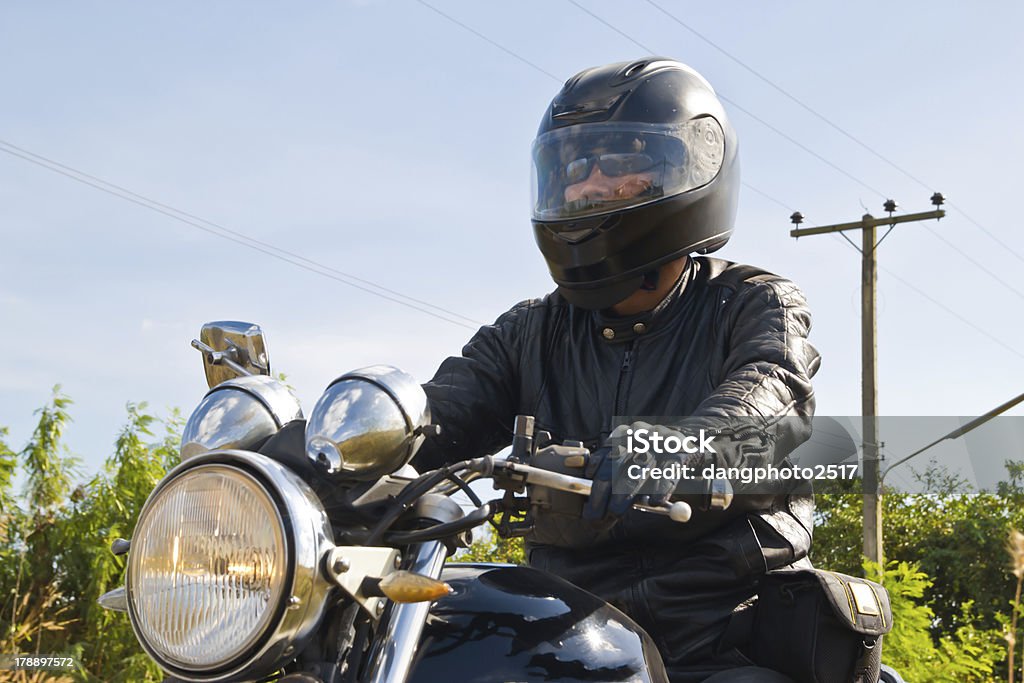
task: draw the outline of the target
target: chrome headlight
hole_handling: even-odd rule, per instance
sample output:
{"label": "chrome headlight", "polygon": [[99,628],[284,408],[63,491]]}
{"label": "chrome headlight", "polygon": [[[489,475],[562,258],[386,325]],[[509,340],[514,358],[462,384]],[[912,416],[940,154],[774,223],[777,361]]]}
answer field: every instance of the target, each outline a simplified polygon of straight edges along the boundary
{"label": "chrome headlight", "polygon": [[341,479],[372,479],[394,472],[410,461],[424,439],[423,430],[431,420],[426,396],[421,386],[408,374],[392,366],[377,365],[349,372],[332,382],[316,404],[306,426],[306,454],[316,463]]}
{"label": "chrome headlight", "polygon": [[189,418],[182,433],[181,455],[183,459],[213,450],[230,449],[243,449],[254,450],[287,423],[303,417],[298,398],[281,382],[271,377],[256,375],[235,378],[221,383],[210,389]]}
{"label": "chrome headlight", "polygon": [[128,604],[132,625],[140,642],[164,669],[179,678],[192,681],[222,681],[243,674],[257,678],[271,672],[299,648],[323,616],[329,585],[318,568],[324,553],[333,547],[329,522],[316,496],[294,473],[270,459],[249,452],[227,451],[197,456],[174,469],[153,492],[139,517],[129,557],[127,577]]}

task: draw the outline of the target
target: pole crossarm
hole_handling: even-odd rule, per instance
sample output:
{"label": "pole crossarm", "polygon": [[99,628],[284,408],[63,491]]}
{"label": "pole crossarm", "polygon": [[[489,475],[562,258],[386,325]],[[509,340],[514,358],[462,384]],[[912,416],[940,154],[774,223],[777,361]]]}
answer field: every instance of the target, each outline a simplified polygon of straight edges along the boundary
{"label": "pole crossarm", "polygon": [[937,210],[879,218],[866,214],[860,221],[792,230],[789,235],[796,237],[830,233],[888,225],[894,225],[900,223],[932,219],[941,219],[946,215],[944,210]]}

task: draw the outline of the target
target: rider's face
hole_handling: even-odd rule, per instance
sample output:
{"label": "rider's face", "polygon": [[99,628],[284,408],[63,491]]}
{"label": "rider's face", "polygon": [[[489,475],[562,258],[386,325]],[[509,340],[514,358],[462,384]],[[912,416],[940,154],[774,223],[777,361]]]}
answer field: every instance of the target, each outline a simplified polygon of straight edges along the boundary
{"label": "rider's face", "polygon": [[652,185],[654,174],[649,172],[631,173],[614,176],[605,175],[598,164],[594,164],[589,176],[582,181],[566,186],[564,193],[564,201],[571,202],[582,200],[597,201],[617,201],[636,197],[647,191]]}

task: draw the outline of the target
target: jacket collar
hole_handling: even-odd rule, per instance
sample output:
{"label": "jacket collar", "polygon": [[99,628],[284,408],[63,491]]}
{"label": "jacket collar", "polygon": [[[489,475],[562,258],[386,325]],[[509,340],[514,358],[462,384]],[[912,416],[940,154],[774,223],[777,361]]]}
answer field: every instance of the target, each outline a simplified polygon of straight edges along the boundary
{"label": "jacket collar", "polygon": [[696,270],[696,264],[694,258],[689,258],[687,265],[674,285],[661,302],[653,310],[626,316],[619,316],[612,313],[610,308],[596,311],[592,314],[593,328],[598,336],[608,343],[622,343],[649,335],[662,327],[673,318],[680,307],[675,305],[682,297],[683,293]]}

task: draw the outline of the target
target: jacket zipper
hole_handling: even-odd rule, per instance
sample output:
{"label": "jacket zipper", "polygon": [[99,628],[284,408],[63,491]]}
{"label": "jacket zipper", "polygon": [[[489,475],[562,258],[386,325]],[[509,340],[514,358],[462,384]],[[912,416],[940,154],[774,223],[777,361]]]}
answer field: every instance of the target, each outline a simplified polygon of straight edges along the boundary
{"label": "jacket zipper", "polygon": [[629,377],[631,372],[635,354],[634,352],[635,340],[629,342],[625,350],[622,363],[620,369],[616,391],[612,417],[619,416],[623,416],[625,408]]}
{"label": "jacket zipper", "polygon": [[[626,347],[619,373],[613,409],[612,422],[610,429],[614,430],[617,425],[614,419],[616,416],[623,417],[626,409],[627,397],[630,381],[630,377],[635,359],[635,350],[636,340],[631,340]],[[611,538],[615,540],[623,540],[630,534],[627,530],[629,514],[621,523],[614,526],[611,531]],[[635,606],[640,607],[635,584],[631,588],[631,594]]]}

